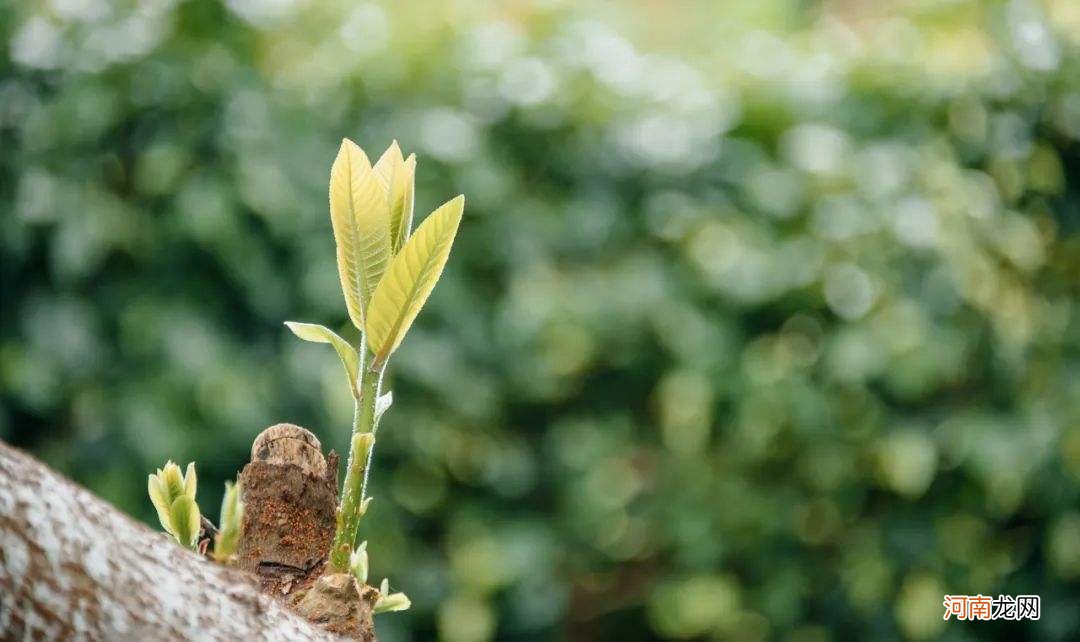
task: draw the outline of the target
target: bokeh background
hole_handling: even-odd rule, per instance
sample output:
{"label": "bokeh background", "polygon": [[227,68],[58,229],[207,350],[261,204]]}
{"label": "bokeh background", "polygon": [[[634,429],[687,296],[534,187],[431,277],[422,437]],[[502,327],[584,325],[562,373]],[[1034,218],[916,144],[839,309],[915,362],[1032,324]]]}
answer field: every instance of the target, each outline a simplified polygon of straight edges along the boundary
{"label": "bokeh background", "polygon": [[[294,0],[20,0],[0,4],[0,434],[151,525],[145,475],[168,458],[199,463],[201,505],[211,516],[261,428],[285,420],[312,428],[327,448],[346,449],[352,405],[333,351],[295,340],[281,322],[300,319],[349,331],[335,270],[326,194],[330,163],[343,135],[376,154],[394,138],[419,156],[418,217],[459,191],[467,195],[466,216],[445,276],[390,368],[395,404],[383,421],[373,478],[375,502],[363,526],[375,575],[412,596],[412,611],[379,617],[380,640],[729,640],[1076,639],[1080,615],[1080,4],[1071,0],[572,2],[568,0],[373,2]],[[943,622],[943,594],[1041,594],[1044,617],[1034,624]]]}

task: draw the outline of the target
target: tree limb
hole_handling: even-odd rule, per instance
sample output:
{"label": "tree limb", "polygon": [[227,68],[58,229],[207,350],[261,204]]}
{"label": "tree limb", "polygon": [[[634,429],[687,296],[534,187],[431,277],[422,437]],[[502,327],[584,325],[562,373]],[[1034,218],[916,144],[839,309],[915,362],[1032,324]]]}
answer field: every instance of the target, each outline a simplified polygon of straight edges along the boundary
{"label": "tree limb", "polygon": [[282,604],[260,593],[254,579],[246,573],[214,564],[184,549],[162,533],[153,532],[29,456],[0,442],[0,639],[89,640],[142,640],[155,639],[211,641],[256,640],[340,640],[286,609]]}

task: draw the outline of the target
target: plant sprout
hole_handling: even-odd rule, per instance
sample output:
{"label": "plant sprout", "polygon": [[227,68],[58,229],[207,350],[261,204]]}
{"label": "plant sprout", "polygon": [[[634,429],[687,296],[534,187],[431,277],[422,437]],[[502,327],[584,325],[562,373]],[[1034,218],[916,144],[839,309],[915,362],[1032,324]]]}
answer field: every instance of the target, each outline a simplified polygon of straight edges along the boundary
{"label": "plant sprout", "polygon": [[[354,400],[354,420],[345,480],[337,513],[336,531],[330,555],[330,569],[335,572],[349,572],[359,524],[371,498],[366,497],[366,482],[380,417],[392,403],[392,394],[381,389],[387,361],[401,343],[442,273],[463,213],[464,197],[460,195],[439,207],[412,233],[416,162],[415,154],[405,158],[395,140],[373,166],[362,149],[352,141],[344,138],[331,170],[329,194],[331,220],[336,246],[337,265],[348,316],[360,333],[359,344],[355,346],[322,325],[286,322],[291,331],[303,340],[331,344],[341,359]],[[395,596],[386,610],[406,609],[407,598]]]}
{"label": "plant sprout", "polygon": [[[202,529],[202,515],[196,500],[197,476],[194,462],[189,463],[183,474],[179,466],[170,460],[164,466],[148,477],[148,492],[164,530],[170,534],[184,547],[204,553],[206,548],[199,546]],[[237,485],[227,482],[220,517],[221,528],[214,538],[214,560],[228,564],[236,550],[243,518],[243,503],[240,498],[240,490]]]}
{"label": "plant sprout", "polygon": [[[355,546],[359,524],[372,498],[366,496],[367,477],[380,418],[393,402],[392,393],[381,390],[387,362],[402,341],[442,273],[463,214],[464,198],[460,195],[434,210],[413,234],[412,229],[416,156],[405,158],[395,140],[373,166],[360,146],[345,138],[331,169],[329,199],[339,275],[349,319],[361,333],[356,346],[322,325],[286,322],[290,330],[303,340],[332,345],[341,359],[354,403],[354,420],[345,479],[336,515],[335,531],[327,570],[331,573],[348,573],[362,585],[368,578],[367,542]],[[194,464],[189,464],[186,475],[171,461],[148,478],[148,490],[163,527],[185,547],[197,548],[202,516],[195,501],[196,479]],[[227,483],[213,556],[218,562],[229,563],[236,554],[245,510],[239,487]],[[411,604],[405,593],[390,593],[387,579],[383,579],[373,613],[406,610]]]}
{"label": "plant sprout", "polygon": [[196,546],[201,524],[201,514],[195,499],[197,487],[197,478],[194,462],[189,463],[185,473],[181,473],[179,466],[172,461],[168,461],[165,466],[148,477],[148,492],[163,528],[177,539],[180,544],[193,550]]}
{"label": "plant sprout", "polygon": [[227,563],[236,552],[243,519],[244,504],[240,498],[240,486],[227,481],[221,509],[219,531],[215,538],[214,545],[214,557],[218,562]]}
{"label": "plant sprout", "polygon": [[377,615],[381,613],[407,610],[411,606],[411,602],[405,594],[400,592],[394,593],[389,593],[389,584],[388,579],[384,578],[380,585],[380,596],[373,607],[373,613]]}

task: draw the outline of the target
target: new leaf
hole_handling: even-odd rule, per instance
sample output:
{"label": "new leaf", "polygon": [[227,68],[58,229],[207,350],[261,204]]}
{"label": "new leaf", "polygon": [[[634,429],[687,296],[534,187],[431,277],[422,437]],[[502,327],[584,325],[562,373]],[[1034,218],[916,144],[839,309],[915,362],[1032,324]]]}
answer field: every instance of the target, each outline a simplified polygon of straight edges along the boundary
{"label": "new leaf", "polygon": [[359,358],[356,350],[344,339],[329,329],[321,325],[295,322],[285,322],[286,326],[298,337],[306,341],[333,345],[347,373],[351,391],[354,396],[358,395],[357,379],[359,366]]}
{"label": "new leaf", "polygon": [[390,213],[389,218],[389,226],[391,255],[397,254],[411,230],[415,189],[415,174],[416,160],[415,155],[411,155],[405,160],[398,145],[395,140],[374,165],[375,172],[379,176],[388,195]]}
{"label": "new leaf", "polygon": [[407,241],[399,254],[395,256],[373,295],[369,312],[365,322],[365,328],[368,345],[375,357],[371,370],[377,370],[398,347],[438,280],[447,260],[463,213],[464,197],[459,196],[434,211]]}
{"label": "new leaf", "polygon": [[386,190],[361,148],[348,139],[344,139],[332,167],[329,192],[331,219],[336,242],[339,275],[350,319],[358,329],[363,329],[365,310],[387,266],[390,255],[390,213]]}

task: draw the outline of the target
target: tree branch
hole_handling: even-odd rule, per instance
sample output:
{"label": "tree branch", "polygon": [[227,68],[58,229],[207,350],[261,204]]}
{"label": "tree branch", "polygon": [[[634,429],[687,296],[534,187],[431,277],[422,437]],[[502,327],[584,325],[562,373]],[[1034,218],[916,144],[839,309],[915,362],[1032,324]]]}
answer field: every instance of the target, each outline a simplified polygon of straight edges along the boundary
{"label": "tree branch", "polygon": [[335,640],[339,639],[287,610],[285,606],[259,592],[255,579],[246,573],[215,564],[183,549],[164,534],[153,532],[30,457],[0,442],[0,639],[174,640],[229,641],[245,639],[274,640]]}

